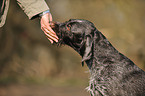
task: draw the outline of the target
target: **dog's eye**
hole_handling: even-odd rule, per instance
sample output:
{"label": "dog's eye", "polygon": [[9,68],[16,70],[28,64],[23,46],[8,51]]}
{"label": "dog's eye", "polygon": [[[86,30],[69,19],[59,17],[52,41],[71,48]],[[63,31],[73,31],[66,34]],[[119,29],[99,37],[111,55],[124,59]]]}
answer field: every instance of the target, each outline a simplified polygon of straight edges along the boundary
{"label": "dog's eye", "polygon": [[68,27],[66,27],[69,32],[70,30],[70,28]]}
{"label": "dog's eye", "polygon": [[66,27],[68,31],[71,31],[71,25],[67,25],[67,27]]}

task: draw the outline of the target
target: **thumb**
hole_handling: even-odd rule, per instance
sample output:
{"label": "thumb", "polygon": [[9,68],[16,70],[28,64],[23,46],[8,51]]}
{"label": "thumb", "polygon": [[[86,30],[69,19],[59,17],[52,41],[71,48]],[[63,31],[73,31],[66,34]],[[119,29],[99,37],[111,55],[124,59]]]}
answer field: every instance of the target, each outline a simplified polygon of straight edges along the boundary
{"label": "thumb", "polygon": [[51,13],[49,13],[49,23],[53,20],[52,17]]}

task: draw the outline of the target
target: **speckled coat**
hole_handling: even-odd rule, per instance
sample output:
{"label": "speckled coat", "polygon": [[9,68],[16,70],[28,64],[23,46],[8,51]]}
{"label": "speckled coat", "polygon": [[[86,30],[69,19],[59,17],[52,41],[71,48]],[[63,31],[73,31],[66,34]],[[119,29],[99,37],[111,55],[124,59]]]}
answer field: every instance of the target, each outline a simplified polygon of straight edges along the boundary
{"label": "speckled coat", "polygon": [[[40,13],[45,11],[49,9],[49,8],[44,0],[16,0],[17,2],[24,11],[30,20],[31,19],[32,19]],[[5,23],[6,18],[8,10],[10,0],[0,0],[0,27],[2,27]]]}

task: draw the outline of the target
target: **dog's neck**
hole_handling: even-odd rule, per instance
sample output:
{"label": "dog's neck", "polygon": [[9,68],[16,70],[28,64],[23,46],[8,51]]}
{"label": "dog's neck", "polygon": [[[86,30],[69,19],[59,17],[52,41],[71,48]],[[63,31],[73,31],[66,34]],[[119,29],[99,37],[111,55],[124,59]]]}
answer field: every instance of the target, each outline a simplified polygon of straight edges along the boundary
{"label": "dog's neck", "polygon": [[[107,65],[108,67],[108,64],[112,64],[115,63],[115,59],[119,59],[120,57],[120,55],[118,54],[120,54],[111,44],[105,37],[101,32],[98,31],[94,33],[92,49],[92,54],[91,59],[86,61],[86,63],[90,70],[92,74],[95,73],[95,74],[98,73],[96,74],[101,75],[100,70],[104,69]],[[110,53],[114,53],[115,54],[110,54]]]}

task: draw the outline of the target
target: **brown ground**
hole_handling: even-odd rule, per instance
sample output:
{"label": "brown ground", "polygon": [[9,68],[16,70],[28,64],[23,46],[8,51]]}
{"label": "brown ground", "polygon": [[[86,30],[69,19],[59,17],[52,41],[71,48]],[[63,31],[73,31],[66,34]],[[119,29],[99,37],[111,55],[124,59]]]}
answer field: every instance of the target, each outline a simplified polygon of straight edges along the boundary
{"label": "brown ground", "polygon": [[74,87],[68,86],[70,87],[66,86],[64,87],[52,86],[54,87],[47,85],[11,85],[7,86],[1,86],[0,89],[0,96],[89,96],[89,94],[85,89],[85,87],[80,87],[72,86]]}

